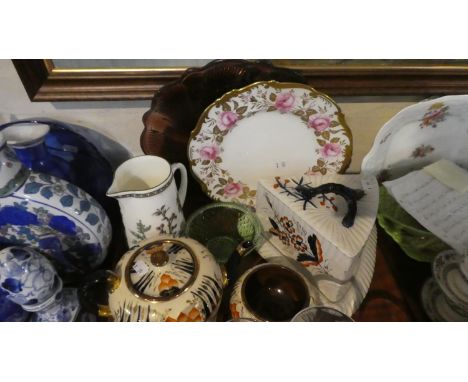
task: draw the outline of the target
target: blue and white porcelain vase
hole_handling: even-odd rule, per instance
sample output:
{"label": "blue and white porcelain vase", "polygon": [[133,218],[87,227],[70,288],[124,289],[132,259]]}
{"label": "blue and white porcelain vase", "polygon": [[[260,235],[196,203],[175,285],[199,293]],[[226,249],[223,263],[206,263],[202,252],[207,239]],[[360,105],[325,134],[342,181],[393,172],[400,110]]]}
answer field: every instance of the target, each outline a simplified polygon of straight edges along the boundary
{"label": "blue and white porcelain vase", "polygon": [[53,156],[48,152],[44,142],[45,137],[50,132],[50,127],[46,124],[42,124],[23,123],[9,126],[2,130],[5,139],[8,146],[13,149],[18,159],[28,168],[35,171],[55,176],[76,184],[76,178],[69,164],[63,159],[57,156]]}
{"label": "blue and white porcelain vase", "polygon": [[7,294],[9,300],[19,305],[26,311],[35,313],[33,321],[73,321],[76,317],[80,308],[77,296],[76,290],[67,288],[62,290],[62,281],[49,260],[37,252],[29,248],[17,247],[9,247],[0,251],[0,289]]}
{"label": "blue and white porcelain vase", "polygon": [[71,183],[50,175],[31,171],[24,166],[7,146],[2,133],[0,133],[0,244],[29,246],[48,256],[53,261],[61,275],[80,274],[95,268],[101,264],[106,256],[112,233],[110,222],[105,211],[90,195]]}
{"label": "blue and white porcelain vase", "polygon": [[84,134],[98,134],[90,129],[82,128],[74,130],[78,127],[58,121],[42,118],[16,121],[0,125],[0,130],[4,135],[7,143],[15,152],[20,161],[31,170],[55,176],[75,184],[93,197],[109,212],[117,209],[115,201],[106,197],[106,192],[112,182],[113,176],[113,169],[108,160],[100,151],[110,151],[117,156],[115,160],[119,163],[128,158],[123,149],[120,145],[112,145],[114,141],[103,139],[97,146],[87,139]]}
{"label": "blue and white porcelain vase", "polygon": [[0,251],[0,286],[3,291],[7,293],[9,300],[24,307],[40,305],[52,297],[57,290],[61,283],[60,279],[51,263],[41,255],[29,248],[15,247],[9,247]]}

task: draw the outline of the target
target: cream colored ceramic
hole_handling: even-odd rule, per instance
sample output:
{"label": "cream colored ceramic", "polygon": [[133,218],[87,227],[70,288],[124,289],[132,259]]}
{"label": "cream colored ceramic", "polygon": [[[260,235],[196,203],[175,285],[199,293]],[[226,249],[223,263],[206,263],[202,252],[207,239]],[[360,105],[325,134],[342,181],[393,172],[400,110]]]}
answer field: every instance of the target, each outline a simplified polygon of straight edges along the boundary
{"label": "cream colored ceramic", "polygon": [[[129,159],[117,168],[113,183],[106,194],[118,200],[123,220],[128,245],[132,246],[140,241],[152,236],[166,234],[177,235],[182,231],[185,221],[182,210],[185,199],[187,187],[187,173],[185,168],[181,163],[170,164],[164,159],[156,156],[146,155]],[[174,173],[178,169],[181,173],[181,183],[178,191],[174,178]]]}
{"label": "cream colored ceramic", "polygon": [[[346,282],[354,275],[358,265],[361,251],[369,237],[374,226],[377,213],[379,194],[378,185],[374,176],[363,178],[359,175],[346,175],[333,174],[324,176],[320,175],[297,177],[264,179],[260,180],[258,186],[256,210],[265,231],[273,233],[271,241],[285,255],[299,262],[314,276],[324,275],[340,282]],[[361,190],[365,193],[356,203],[356,213],[351,225],[343,223],[351,208],[345,198],[332,193],[319,194],[311,198],[305,198],[306,193],[328,184],[336,184],[345,186],[351,190]],[[305,191],[299,193],[299,187],[303,187]]]}
{"label": "cream colored ceramic", "polygon": [[229,92],[206,109],[200,118],[188,144],[188,153],[191,169],[202,185],[206,193],[213,199],[221,201],[231,201],[253,206],[255,202],[257,179],[264,177],[283,176],[290,173],[301,174],[320,174],[344,172],[351,159],[351,133],[337,104],[327,96],[306,85],[271,81],[255,83],[244,88]]}
{"label": "cream colored ceramic", "polygon": [[214,320],[220,304],[223,288],[222,272],[211,253],[203,246],[193,239],[182,237],[176,239],[170,236],[161,236],[154,239],[143,241],[122,256],[116,267],[113,283],[113,287],[109,293],[109,308],[115,321],[203,321]]}

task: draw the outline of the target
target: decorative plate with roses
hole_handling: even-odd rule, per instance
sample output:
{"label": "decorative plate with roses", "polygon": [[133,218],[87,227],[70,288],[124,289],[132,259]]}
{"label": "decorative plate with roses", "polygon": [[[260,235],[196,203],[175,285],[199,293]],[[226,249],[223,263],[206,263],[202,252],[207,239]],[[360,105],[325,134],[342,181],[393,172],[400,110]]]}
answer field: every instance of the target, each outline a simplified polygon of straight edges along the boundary
{"label": "decorative plate with roses", "polygon": [[350,162],[352,149],[351,133],[338,106],[327,96],[306,85],[271,81],[256,83],[241,89],[231,91],[208,107],[201,116],[189,140],[188,149],[191,170],[202,186],[204,191],[214,200],[235,202],[255,206],[257,180],[264,177],[283,176],[302,173],[308,175],[344,172]]}

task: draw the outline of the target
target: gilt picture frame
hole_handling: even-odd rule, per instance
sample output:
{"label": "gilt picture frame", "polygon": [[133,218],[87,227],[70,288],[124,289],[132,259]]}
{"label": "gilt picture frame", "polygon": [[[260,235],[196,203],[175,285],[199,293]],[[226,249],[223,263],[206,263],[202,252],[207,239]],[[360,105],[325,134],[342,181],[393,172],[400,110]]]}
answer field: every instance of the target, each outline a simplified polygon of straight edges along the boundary
{"label": "gilt picture frame", "polygon": [[[296,71],[307,79],[308,84],[318,90],[332,96],[376,96],[399,95],[439,95],[468,93],[468,60],[360,60],[348,59],[340,60],[294,59],[267,60],[276,66],[288,68]],[[162,65],[158,66],[142,65],[133,67],[117,66],[91,67],[88,60],[67,60],[74,61],[73,67],[57,66],[57,60],[47,59],[12,59],[13,63],[31,101],[36,102],[123,100],[149,100],[159,88],[176,79],[190,66],[199,66],[199,60],[193,60],[198,65],[189,65],[190,60],[184,60],[184,65],[177,65],[177,60],[171,60],[171,66]],[[142,60],[137,60],[140,65]]]}

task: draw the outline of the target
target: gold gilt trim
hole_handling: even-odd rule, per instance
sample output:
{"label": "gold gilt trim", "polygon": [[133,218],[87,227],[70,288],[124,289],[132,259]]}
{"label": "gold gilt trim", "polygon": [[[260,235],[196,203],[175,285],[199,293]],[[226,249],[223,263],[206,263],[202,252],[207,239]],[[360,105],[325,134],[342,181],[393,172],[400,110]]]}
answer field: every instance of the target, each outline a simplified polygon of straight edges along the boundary
{"label": "gold gilt trim", "polygon": [[51,75],[61,75],[62,77],[68,75],[72,76],[75,75],[81,75],[88,74],[86,75],[115,74],[121,75],[136,74],[151,75],[158,74],[164,74],[173,73],[178,74],[186,70],[188,68],[183,66],[171,67],[120,67],[116,68],[100,67],[73,68],[67,67],[57,67],[54,63],[52,59],[45,59],[44,63],[47,70]]}
{"label": "gold gilt trim", "polygon": [[[212,108],[221,106],[223,103],[227,102],[232,98],[253,88],[261,86],[269,86],[276,89],[297,88],[301,88],[306,90],[317,96],[323,97],[337,108],[337,114],[338,120],[344,130],[345,135],[348,137],[350,143],[344,147],[344,159],[341,167],[337,173],[340,174],[344,173],[349,166],[351,162],[353,146],[353,139],[351,130],[345,120],[344,115],[339,106],[331,97],[324,93],[318,91],[312,87],[304,84],[289,82],[280,82],[273,80],[271,81],[259,81],[238,89],[231,90],[216,100],[205,109],[199,118],[195,128],[191,131],[187,147],[187,154],[190,172],[194,178],[199,184],[203,192],[212,199],[214,198],[205,183],[195,173],[193,169],[194,164],[190,157],[190,146],[193,139],[200,133],[203,123],[209,112]],[[220,200],[218,198],[214,200]]]}
{"label": "gold gilt trim", "polygon": [[[192,249],[183,242],[175,239],[166,239],[164,240],[155,240],[145,245],[136,251],[129,259],[125,268],[125,281],[129,290],[136,298],[151,302],[159,302],[172,300],[178,297],[187,291],[192,286],[198,275],[199,269],[199,262]],[[159,297],[151,296],[143,293],[139,293],[134,287],[130,275],[130,271],[135,258],[148,248],[158,244],[164,244],[167,243],[176,244],[181,246],[189,253],[193,260],[194,264],[194,270],[192,274],[185,284],[183,289],[182,289],[176,294],[166,297],[161,296]]]}

